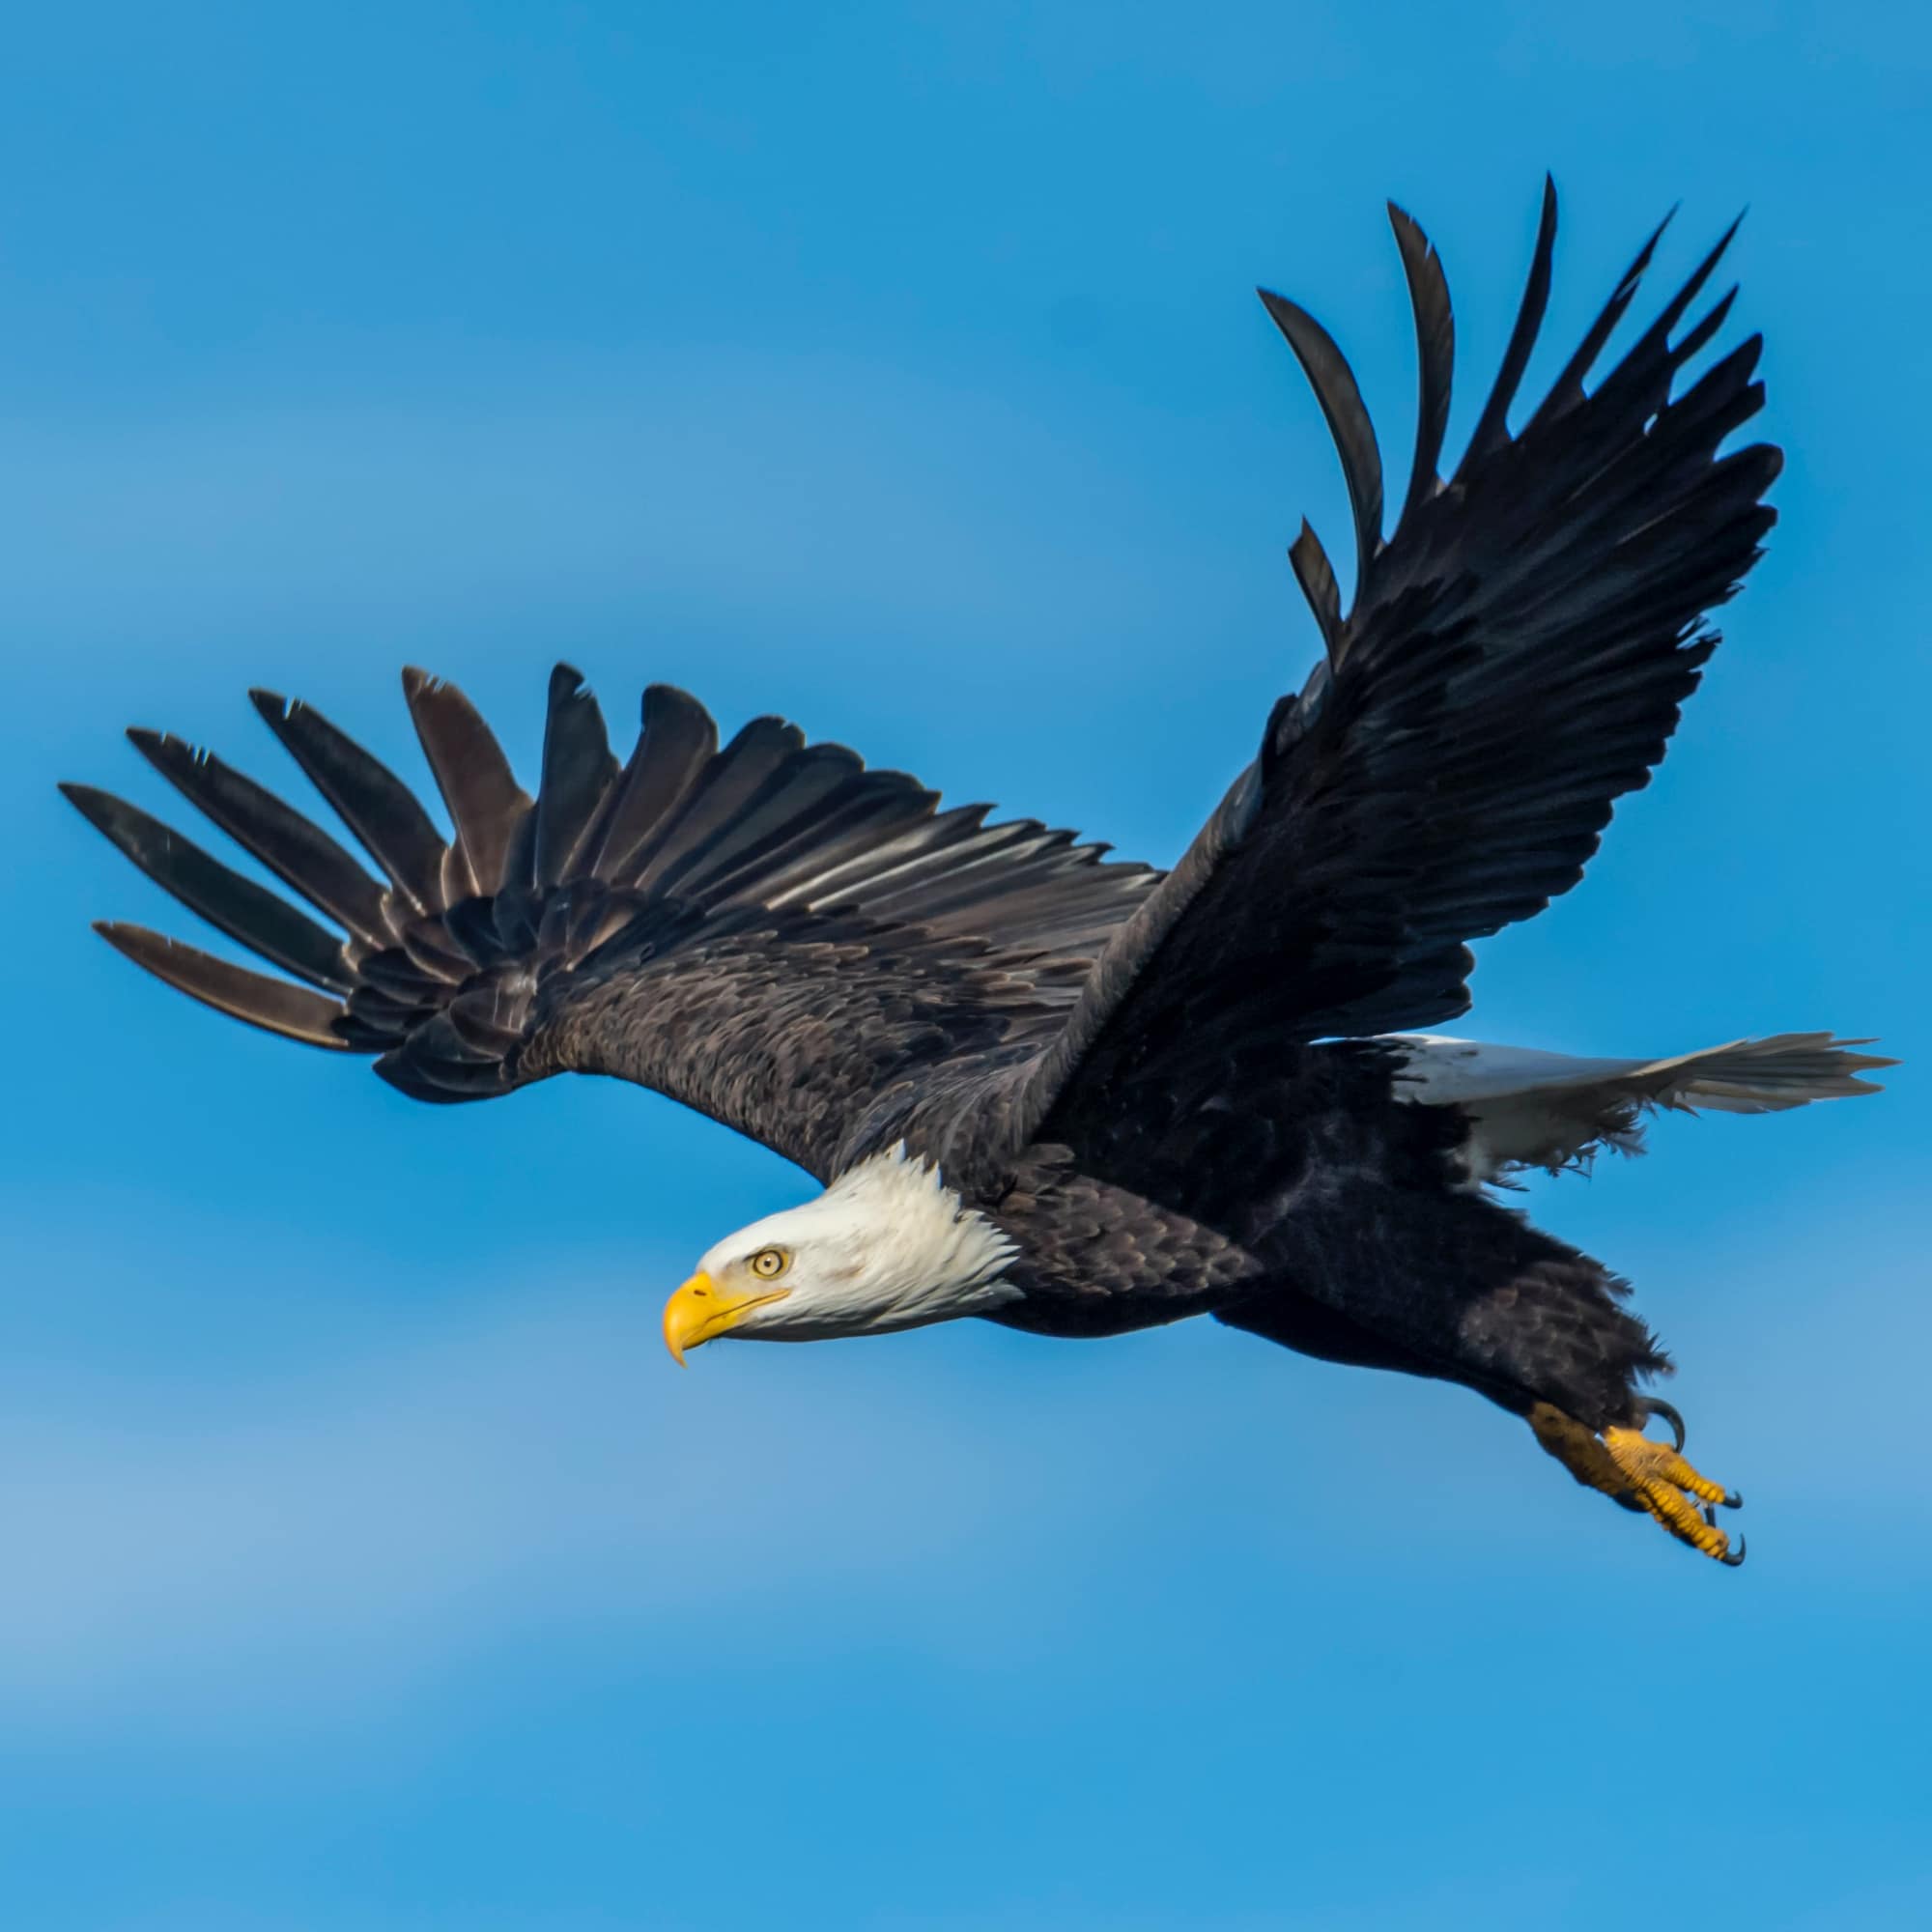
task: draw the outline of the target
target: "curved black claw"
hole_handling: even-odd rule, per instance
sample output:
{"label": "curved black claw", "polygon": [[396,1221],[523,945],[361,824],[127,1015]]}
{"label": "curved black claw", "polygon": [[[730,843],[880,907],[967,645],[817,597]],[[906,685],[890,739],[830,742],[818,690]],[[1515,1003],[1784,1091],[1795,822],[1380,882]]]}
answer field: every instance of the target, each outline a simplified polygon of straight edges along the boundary
{"label": "curved black claw", "polygon": [[1739,1567],[1744,1563],[1747,1551],[1745,1538],[1740,1534],[1733,1548],[1729,1549],[1718,1560],[1726,1567]]}
{"label": "curved black claw", "polygon": [[1744,1500],[1740,1492],[1731,1489],[1725,1495],[1722,1500],[1724,1507],[1735,1509],[1742,1508]]}
{"label": "curved black claw", "polygon": [[1646,1417],[1653,1414],[1662,1416],[1670,1428],[1674,1438],[1673,1451],[1681,1455],[1688,1437],[1683,1417],[1673,1405],[1658,1397],[1643,1397],[1641,1403]]}

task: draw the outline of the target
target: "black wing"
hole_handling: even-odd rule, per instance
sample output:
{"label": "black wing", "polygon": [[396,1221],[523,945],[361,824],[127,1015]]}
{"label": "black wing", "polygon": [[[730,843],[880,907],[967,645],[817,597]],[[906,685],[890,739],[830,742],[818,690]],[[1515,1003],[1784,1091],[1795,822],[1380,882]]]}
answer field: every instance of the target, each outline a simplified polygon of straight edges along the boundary
{"label": "black wing", "polygon": [[1108,944],[1066,1029],[1016,1094],[1009,1132],[1030,1135],[1061,1105],[1102,1107],[1118,1075],[1183,1056],[1435,1025],[1467,1009],[1470,941],[1533,914],[1578,880],[1619,796],[1646,783],[1718,639],[1702,616],[1736,591],[1776,514],[1759,500],[1781,466],[1777,450],[1759,444],[1719,456],[1719,444],[1762,406],[1753,336],[1673,396],[1676,373],[1717,334],[1735,290],[1671,339],[1722,252],[1728,233],[1594,390],[1583,385],[1653,255],[1653,234],[1541,405],[1514,434],[1507,420],[1547,304],[1555,229],[1555,192],[1547,185],[1533,268],[1506,355],[1460,468],[1446,484],[1436,474],[1452,379],[1453,330],[1446,285],[1430,243],[1407,215],[1390,208],[1415,314],[1421,399],[1413,470],[1394,536],[1381,540],[1381,459],[1352,377],[1332,341],[1302,309],[1265,293],[1263,299],[1305,367],[1337,440],[1353,511],[1359,590],[1344,620],[1331,567],[1306,525],[1290,555],[1321,630],[1326,654],[1301,694],[1275,706],[1261,750],[1181,862]]}
{"label": "black wing", "polygon": [[599,709],[574,670],[552,674],[540,785],[534,799],[519,786],[495,738],[459,690],[410,670],[403,683],[420,740],[455,831],[447,842],[404,783],[310,707],[257,691],[254,704],[384,874],[380,880],[330,836],[235,769],[171,736],[133,729],[132,742],[189,801],[330,923],[242,877],[137,808],[88,786],[62,789],[144,871],[211,923],[292,978],[255,973],[134,925],[101,924],[112,945],[170,984],[229,1014],[298,1041],[377,1056],[377,1070],[412,1096],[446,1101],[489,1097],[563,1068],[618,1074],[673,1095],[828,1178],[882,1094],[946,1062],[988,1069],[1030,1055],[1059,1027],[1107,935],[1156,876],[1031,821],[987,825],[985,806],[939,810],[934,793],[770,717],[754,721],[721,750],[712,718],[688,695],[662,685],[645,693],[642,732],[628,764],[611,755]]}

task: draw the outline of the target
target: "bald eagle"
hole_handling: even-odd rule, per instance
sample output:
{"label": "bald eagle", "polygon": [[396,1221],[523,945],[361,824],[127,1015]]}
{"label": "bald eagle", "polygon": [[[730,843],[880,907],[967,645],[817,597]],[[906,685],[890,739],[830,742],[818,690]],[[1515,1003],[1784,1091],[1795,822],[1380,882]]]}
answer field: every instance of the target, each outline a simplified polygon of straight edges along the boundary
{"label": "bald eagle", "polygon": [[1679,328],[1729,242],[1728,232],[1608,372],[1586,387],[1663,231],[1651,235],[1539,405],[1509,421],[1550,289],[1556,198],[1547,183],[1530,274],[1500,368],[1453,475],[1438,472],[1453,377],[1453,320],[1442,267],[1419,226],[1390,206],[1418,342],[1419,414],[1406,494],[1385,538],[1382,458],[1348,362],[1309,312],[1264,290],[1261,298],[1309,378],[1338,449],[1353,518],[1355,594],[1345,617],[1332,566],[1306,523],[1289,554],[1324,648],[1305,685],[1274,705],[1255,754],[1177,865],[1163,874],[1030,820],[997,821],[765,716],[721,746],[711,716],[681,690],[650,687],[635,752],[621,764],[577,671],[554,671],[534,798],[458,689],[410,668],[403,692],[453,831],[447,838],[398,778],[309,706],[256,690],[254,705],[381,873],[238,770],[170,735],[133,728],[133,745],[197,809],[328,923],[228,867],[138,808],[85,785],[66,795],[156,883],[280,973],[264,975],[125,923],[98,926],[118,951],[195,1000],[290,1039],[359,1055],[405,1094],[443,1103],[493,1097],[568,1069],[639,1082],[753,1137],[811,1173],[824,1192],[716,1242],[664,1310],[674,1356],[720,1337],[798,1341],[890,1331],[971,1315],[1047,1336],[1106,1336],[1202,1314],[1316,1357],[1461,1382],[1520,1417],[1575,1476],[1727,1565],[1744,1555],[1714,1511],[1740,1498],[1685,1461],[1682,1419],[1643,1386],[1669,1365],[1616,1275],[1494,1198],[1510,1174],[1634,1148],[1654,1108],[1761,1112],[1872,1091],[1862,1041],[1799,1033],[1672,1056],[1576,1059],[1424,1033],[1467,1009],[1472,941],[1533,915],[1578,880],[1620,796],[1646,783],[1718,640],[1704,614],[1735,593],[1774,521],[1775,447],[1721,447],[1762,406],[1755,336],[1679,382],[1726,321],[1735,290]]}

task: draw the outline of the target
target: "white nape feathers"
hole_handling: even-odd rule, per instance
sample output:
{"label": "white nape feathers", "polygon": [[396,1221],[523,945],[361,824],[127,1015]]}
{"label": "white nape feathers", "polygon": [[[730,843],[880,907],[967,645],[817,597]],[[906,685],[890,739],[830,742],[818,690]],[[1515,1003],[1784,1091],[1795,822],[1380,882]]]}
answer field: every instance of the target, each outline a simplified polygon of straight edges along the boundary
{"label": "white nape feathers", "polygon": [[855,1165],[813,1200],[764,1218],[715,1244],[700,1263],[703,1273],[721,1281],[745,1268],[753,1257],[775,1247],[785,1257],[784,1293],[749,1312],[730,1332],[757,1339],[798,1341],[894,1331],[978,1313],[1022,1297],[1020,1289],[999,1278],[1017,1249],[1009,1236],[946,1185],[932,1162],[908,1155],[902,1142]]}

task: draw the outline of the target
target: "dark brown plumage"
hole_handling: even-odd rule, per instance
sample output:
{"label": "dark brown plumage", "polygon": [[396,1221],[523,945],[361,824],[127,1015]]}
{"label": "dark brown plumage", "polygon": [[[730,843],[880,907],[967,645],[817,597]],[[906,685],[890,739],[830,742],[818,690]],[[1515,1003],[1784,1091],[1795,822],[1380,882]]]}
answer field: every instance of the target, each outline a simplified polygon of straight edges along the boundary
{"label": "dark brown plumage", "polygon": [[1684,381],[1729,313],[1729,294],[1673,337],[1723,251],[1726,236],[1594,388],[1585,386],[1657,246],[1649,240],[1548,394],[1513,431],[1510,420],[1550,287],[1556,200],[1547,189],[1527,294],[1467,451],[1446,483],[1438,474],[1453,375],[1454,329],[1442,269],[1415,222],[1390,210],[1415,316],[1421,392],[1411,474],[1387,537],[1380,450],[1348,363],[1309,313],[1272,294],[1262,298],[1312,381],[1341,457],[1353,518],[1357,592],[1345,617],[1330,563],[1306,525],[1290,554],[1325,648],[1304,689],[1274,707],[1256,756],[1177,867],[1164,876],[1029,821],[997,824],[768,718],[724,746],[695,698],[653,686],[636,751],[620,766],[576,672],[553,674],[540,784],[528,795],[462,694],[412,669],[404,691],[454,832],[446,840],[403,783],[309,707],[257,692],[256,706],[382,873],[219,761],[151,731],[129,735],[171,783],[324,918],[327,927],[106,793],[67,788],[88,818],[182,902],[298,982],[248,972],[132,926],[100,928],[127,954],[196,999],[292,1038],[372,1055],[385,1079],[427,1100],[484,1098],[562,1070],[612,1073],[657,1089],[761,1140],[826,1179],[900,1140],[1015,1241],[1015,1299],[993,1318],[1048,1334],[1103,1334],[1203,1312],[1308,1353],[1463,1381],[1522,1414],[1549,1405],[1593,1433],[1642,1423],[1641,1380],[1665,1363],[1612,1275],[1466,1184],[1467,1112],[1404,1097],[1393,1030],[1433,1025],[1466,1010],[1471,941],[1531,915],[1577,881],[1620,795],[1646,783],[1717,641],[1703,614],[1732,596],[1770,526],[1776,449],[1720,447],[1761,406],[1755,336]]}

